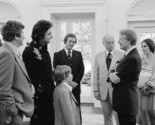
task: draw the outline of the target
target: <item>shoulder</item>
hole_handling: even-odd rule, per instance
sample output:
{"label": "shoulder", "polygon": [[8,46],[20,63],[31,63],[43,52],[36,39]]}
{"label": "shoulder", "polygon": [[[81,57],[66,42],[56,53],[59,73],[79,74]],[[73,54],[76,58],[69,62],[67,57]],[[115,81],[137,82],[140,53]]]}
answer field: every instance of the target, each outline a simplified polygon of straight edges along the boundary
{"label": "shoulder", "polygon": [[56,52],[54,52],[54,54],[55,56],[60,54],[64,52],[64,49],[61,50]]}
{"label": "shoulder", "polygon": [[76,50],[73,49],[74,52],[77,53],[82,53],[80,51]]}
{"label": "shoulder", "polygon": [[34,47],[31,45],[27,45],[24,50],[23,53],[29,53],[33,52]]}
{"label": "shoulder", "polygon": [[0,48],[0,56],[3,57],[3,56],[12,57],[13,59],[13,55],[11,51],[3,46]]}
{"label": "shoulder", "polygon": [[136,60],[141,60],[140,54],[139,53],[137,49],[134,49],[133,54],[134,58],[138,59]]}
{"label": "shoulder", "polygon": [[54,92],[55,95],[63,96],[69,94],[69,90],[64,87],[63,85],[59,85],[55,87]]}
{"label": "shoulder", "polygon": [[74,49],[72,53],[77,57],[83,58],[82,57],[82,53],[79,51],[75,50]]}
{"label": "shoulder", "polygon": [[2,63],[6,65],[8,64],[12,65],[12,63],[13,63],[15,59],[13,58],[15,58],[12,52],[6,48],[2,46],[0,49],[0,59],[1,65],[2,67]]}
{"label": "shoulder", "polygon": [[76,50],[74,50],[72,51],[76,54],[80,54],[81,56],[81,52]]}

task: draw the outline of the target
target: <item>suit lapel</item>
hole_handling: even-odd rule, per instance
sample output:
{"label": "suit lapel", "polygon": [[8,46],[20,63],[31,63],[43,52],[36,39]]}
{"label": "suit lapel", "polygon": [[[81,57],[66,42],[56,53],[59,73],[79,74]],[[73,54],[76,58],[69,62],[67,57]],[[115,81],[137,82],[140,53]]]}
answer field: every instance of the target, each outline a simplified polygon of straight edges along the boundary
{"label": "suit lapel", "polygon": [[12,49],[13,48],[11,48],[6,44],[4,44],[4,47],[8,49],[14,56],[17,63],[23,72],[27,77],[30,82],[30,79],[27,73],[24,63],[20,58]]}
{"label": "suit lapel", "polygon": [[118,56],[116,51],[114,49],[112,60],[109,71],[113,68],[116,63],[117,59],[118,61]]}
{"label": "suit lapel", "polygon": [[72,54],[72,64],[73,68],[75,64],[76,66],[76,60],[78,55],[73,49]]}
{"label": "suit lapel", "polygon": [[75,98],[72,92],[70,92],[72,98],[77,105],[79,105],[79,104]]}
{"label": "suit lapel", "polygon": [[118,69],[126,60],[126,59],[130,57],[130,55],[133,55],[131,54],[136,53],[134,52],[138,50],[135,48],[129,52],[120,62],[117,67]]}
{"label": "suit lapel", "polygon": [[19,57],[15,55],[15,58],[18,64],[22,70],[29,80],[30,80],[30,79],[27,73],[25,66],[23,62]]}
{"label": "suit lapel", "polygon": [[61,85],[67,89],[69,91],[70,95],[70,96],[77,105],[79,105],[72,92],[70,92],[70,91],[67,87],[66,85],[62,84]]}
{"label": "suit lapel", "polygon": [[101,56],[99,56],[99,62],[101,66],[102,67],[106,69],[108,71],[106,63],[106,51],[103,51],[101,54]]}

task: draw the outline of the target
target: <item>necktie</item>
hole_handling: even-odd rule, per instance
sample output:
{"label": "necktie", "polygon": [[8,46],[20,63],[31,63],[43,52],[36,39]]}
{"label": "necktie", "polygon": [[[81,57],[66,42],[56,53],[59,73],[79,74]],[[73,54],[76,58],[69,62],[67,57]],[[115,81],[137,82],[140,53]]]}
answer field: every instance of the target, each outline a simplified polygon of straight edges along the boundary
{"label": "necktie", "polygon": [[68,59],[69,59],[73,58],[71,56],[71,52],[72,51],[68,50]]}
{"label": "necktie", "polygon": [[106,61],[107,69],[109,70],[112,58],[112,56],[110,52],[109,52],[107,56]]}
{"label": "necktie", "polygon": [[69,62],[69,66],[72,67],[72,61],[71,52],[72,51],[68,50],[68,56],[67,54]]}

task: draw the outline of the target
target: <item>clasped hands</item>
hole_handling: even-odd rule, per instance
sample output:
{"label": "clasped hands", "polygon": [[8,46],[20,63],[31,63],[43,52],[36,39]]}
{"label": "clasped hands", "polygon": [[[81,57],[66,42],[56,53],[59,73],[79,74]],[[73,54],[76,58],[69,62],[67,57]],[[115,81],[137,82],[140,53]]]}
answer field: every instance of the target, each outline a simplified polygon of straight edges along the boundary
{"label": "clasped hands", "polygon": [[112,83],[116,84],[120,82],[120,78],[116,75],[117,73],[118,72],[113,72],[109,74],[109,78]]}

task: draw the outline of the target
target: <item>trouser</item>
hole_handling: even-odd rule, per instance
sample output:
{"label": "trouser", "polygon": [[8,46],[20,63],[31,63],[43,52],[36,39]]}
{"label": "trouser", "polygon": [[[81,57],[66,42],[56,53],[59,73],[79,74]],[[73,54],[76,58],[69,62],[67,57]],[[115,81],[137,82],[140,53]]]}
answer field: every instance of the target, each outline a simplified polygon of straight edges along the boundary
{"label": "trouser", "polygon": [[107,100],[101,100],[101,104],[103,111],[104,121],[104,125],[119,125],[117,117],[117,113],[113,111],[112,106],[110,95],[109,92],[106,99]]}
{"label": "trouser", "polygon": [[136,125],[136,115],[126,115],[118,113],[119,124],[122,125]]}
{"label": "trouser", "polygon": [[30,120],[30,125],[54,125],[54,109],[52,105],[52,102],[48,103],[50,104],[40,105],[35,105],[35,108],[34,113]]}

